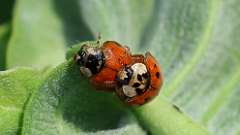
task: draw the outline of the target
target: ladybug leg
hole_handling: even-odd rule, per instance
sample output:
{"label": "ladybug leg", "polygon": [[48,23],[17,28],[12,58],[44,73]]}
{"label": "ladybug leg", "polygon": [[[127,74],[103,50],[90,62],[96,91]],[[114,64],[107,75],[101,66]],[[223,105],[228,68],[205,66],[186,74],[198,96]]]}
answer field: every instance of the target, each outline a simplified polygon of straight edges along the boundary
{"label": "ladybug leg", "polygon": [[139,54],[135,54],[131,56],[132,59],[132,63],[144,63],[144,58],[145,60],[144,55]]}
{"label": "ladybug leg", "polygon": [[130,48],[126,45],[123,46],[126,51],[129,52],[130,52]]}

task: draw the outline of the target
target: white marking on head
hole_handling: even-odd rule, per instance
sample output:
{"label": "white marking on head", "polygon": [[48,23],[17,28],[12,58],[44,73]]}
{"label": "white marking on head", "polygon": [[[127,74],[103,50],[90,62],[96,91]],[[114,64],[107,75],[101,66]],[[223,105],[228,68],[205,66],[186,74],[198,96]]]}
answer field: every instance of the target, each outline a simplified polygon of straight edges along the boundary
{"label": "white marking on head", "polygon": [[97,51],[96,50],[94,47],[89,47],[88,49],[87,47],[87,52],[92,55],[97,55]]}
{"label": "white marking on head", "polygon": [[130,67],[132,68],[134,72],[133,72],[135,75],[140,74],[141,75],[145,73],[147,73],[147,69],[145,65],[142,63],[136,63]]}
{"label": "white marking on head", "polygon": [[[136,88],[140,89],[144,90],[145,89],[148,82],[147,78],[145,78],[144,79],[143,74],[146,74],[148,71],[146,67],[143,63],[136,63],[132,65],[131,68],[133,71],[133,73],[131,77],[128,85],[124,85],[122,86],[123,92],[126,96],[131,97],[136,96],[137,94]],[[127,74],[125,70],[123,73],[123,75],[120,75],[120,78],[125,78],[126,74]],[[134,83],[135,85],[136,83],[140,85],[138,86],[133,87]],[[138,79],[139,74],[141,76],[141,80]]]}

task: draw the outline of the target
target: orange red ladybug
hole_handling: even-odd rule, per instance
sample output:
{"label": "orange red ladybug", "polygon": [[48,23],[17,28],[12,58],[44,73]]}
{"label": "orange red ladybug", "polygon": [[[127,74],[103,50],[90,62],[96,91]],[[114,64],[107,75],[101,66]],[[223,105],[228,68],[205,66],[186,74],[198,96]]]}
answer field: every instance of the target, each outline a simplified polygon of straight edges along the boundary
{"label": "orange red ladybug", "polygon": [[146,103],[158,95],[163,82],[163,74],[159,65],[155,58],[148,51],[145,55],[132,55],[128,47],[120,45],[120,44],[114,41],[106,41],[101,46],[100,42],[97,42],[98,46],[95,46],[87,44],[83,45],[74,57],[74,61],[80,68],[81,73],[85,76],[88,77],[91,83],[95,88],[99,90],[103,90],[112,91],[116,93],[122,101],[128,104],[133,105],[141,105]]}

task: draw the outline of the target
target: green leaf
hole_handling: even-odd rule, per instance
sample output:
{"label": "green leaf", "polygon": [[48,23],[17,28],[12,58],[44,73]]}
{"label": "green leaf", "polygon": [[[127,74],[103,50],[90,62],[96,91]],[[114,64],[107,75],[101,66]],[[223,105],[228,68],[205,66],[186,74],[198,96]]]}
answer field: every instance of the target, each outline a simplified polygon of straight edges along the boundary
{"label": "green leaf", "polygon": [[8,23],[0,25],[0,71],[5,69],[6,59],[6,53],[7,43],[9,39],[10,35],[10,27]]}
{"label": "green leaf", "polygon": [[39,91],[34,94],[30,100],[25,112],[24,117],[24,126],[21,134],[28,135],[34,134],[37,135],[44,135],[49,134],[53,135],[58,134],[114,134],[145,134],[145,133],[138,124],[133,114],[126,107],[121,104],[115,96],[110,93],[102,92],[94,90],[86,79],[80,76],[79,68],[76,66],[74,66],[72,60],[59,66],[51,72],[44,82],[41,86]]}
{"label": "green leaf", "polygon": [[[184,111],[191,115],[195,120],[200,122],[209,128],[210,131],[216,134],[221,135],[227,134],[232,135],[236,134],[239,129],[239,108],[240,110],[239,102],[237,102],[239,94],[239,87],[238,83],[240,79],[239,75],[240,49],[239,45],[240,41],[238,37],[240,35],[240,31],[238,26],[240,19],[235,18],[240,12],[239,8],[235,8],[236,5],[240,5],[240,2],[235,0],[225,1],[216,0],[205,4],[209,4],[207,20],[206,23],[202,23],[204,27],[200,36],[195,36],[197,43],[193,44],[190,42],[184,42],[181,36],[180,40],[185,44],[182,51],[178,50],[177,52],[182,54],[174,58],[170,65],[164,68],[170,70],[166,70],[167,77],[163,94],[164,94],[172,98],[174,102],[184,108]],[[159,54],[165,54],[170,52],[159,51]],[[194,46],[194,50],[190,51],[189,49]],[[183,30],[185,34],[188,31]],[[172,64],[173,68],[169,69]],[[192,39],[195,39],[192,34]],[[199,6],[202,4],[195,4]],[[205,8],[201,10],[205,10]]]}
{"label": "green leaf", "polygon": [[182,112],[177,106],[170,103],[164,98],[164,97],[160,96],[158,98],[151,102],[143,106],[139,107],[135,107],[134,110],[135,110],[139,120],[142,122],[142,125],[149,129],[152,134],[169,135],[210,135],[210,134],[207,130],[196,123]]}
{"label": "green leaf", "polygon": [[[181,111],[176,105],[173,105],[165,100],[164,97],[162,97],[155,100],[148,104],[141,107],[134,107],[132,108],[135,113],[142,124],[140,124],[144,126],[148,129],[150,129],[151,134],[172,135],[190,135],[194,134],[195,135],[210,135],[207,130],[203,128],[199,125],[194,122],[182,112]],[[74,55],[75,55],[82,45],[87,44],[88,44],[93,46],[97,44],[96,41],[90,41],[81,43],[75,45],[70,48],[69,49],[67,53],[67,60],[71,60]],[[165,108],[163,109],[158,109],[160,108]],[[158,115],[161,114],[161,116]]]}
{"label": "green leaf", "polygon": [[[82,0],[80,5],[83,9],[83,15],[93,32],[94,31],[100,31],[103,35],[104,39],[114,39],[129,46],[136,53],[150,51],[159,60],[165,75],[165,82],[161,94],[166,96],[181,108],[195,120],[203,124],[213,133],[219,135],[234,135],[240,132],[240,117],[239,94],[240,88],[238,84],[240,77],[239,71],[240,51],[240,42],[239,38],[240,34],[240,20],[238,16],[240,13],[239,7],[240,3],[238,0],[231,0],[227,1],[221,0],[215,0],[193,1],[189,0],[181,1],[177,0],[163,1],[141,1],[139,6],[135,3],[133,8],[132,5],[133,1],[103,1],[91,0],[92,1]],[[148,126],[148,130],[156,130]],[[146,14],[146,18],[140,16]]]}
{"label": "green leaf", "polygon": [[15,1],[16,0],[1,0],[0,9],[0,25],[10,21],[10,20],[12,16],[12,12]]}
{"label": "green leaf", "polygon": [[79,0],[80,6],[82,10],[83,17],[87,23],[93,33],[100,33],[103,40],[114,40],[120,42],[121,44],[130,46],[132,50],[136,50],[141,42],[141,39],[146,26],[153,15],[153,11],[155,2],[152,0],[133,0],[129,1],[127,0],[115,1],[107,0],[103,1],[93,0]]}
{"label": "green leaf", "polygon": [[39,72],[36,71],[32,69],[26,68],[19,68],[15,69],[6,71],[1,71],[0,74],[0,134],[5,135],[9,135],[16,134],[20,132],[20,127],[22,126],[21,122],[22,122],[23,111],[25,107],[27,101],[32,92],[36,90],[39,84],[41,78]]}
{"label": "green leaf", "polygon": [[93,33],[93,35],[92,34],[89,28],[86,24],[85,21],[81,15],[81,11],[78,0],[68,0],[68,2],[67,2],[64,0],[57,0],[59,1],[50,0],[55,2],[54,6],[56,7],[56,11],[60,18],[61,18],[61,22],[63,23],[64,37],[66,41],[68,46],[70,46],[80,41],[93,40],[94,38],[93,36],[94,34],[96,37],[97,33]]}
{"label": "green leaf", "polygon": [[48,66],[50,67],[55,66],[64,61],[65,51],[66,46],[74,43],[77,41],[82,40],[93,39],[89,29],[85,25],[80,14],[78,5],[76,0],[69,0],[67,3],[63,0],[56,1],[54,0],[42,0],[37,2],[34,0],[19,0],[16,4],[14,15],[13,24],[13,34],[10,41],[9,46],[7,53],[7,64],[8,68],[19,66],[30,66],[34,67],[41,68]]}
{"label": "green leaf", "polygon": [[[13,28],[13,35],[10,42],[10,47],[8,51],[8,63],[9,67],[20,65],[33,65],[37,67],[45,66],[51,64],[55,65],[63,61],[64,45],[77,39],[79,35],[79,40],[92,38],[91,36],[83,37],[80,34],[84,33],[90,35],[89,28],[94,35],[100,32],[104,40],[115,40],[130,47],[133,53],[137,53],[149,51],[154,55],[161,64],[165,77],[164,85],[160,93],[179,106],[183,112],[187,114],[197,122],[203,125],[216,135],[238,135],[240,132],[240,107],[239,103],[240,87],[238,82],[240,81],[240,27],[239,10],[240,0],[205,0],[201,1],[183,0],[170,0],[166,1],[160,0],[134,0],[130,1],[126,0],[116,1],[107,0],[103,1],[95,0],[62,1],[54,2],[51,0],[43,0],[38,2],[31,0],[23,0],[18,2],[15,10]],[[111,108],[111,112],[115,112],[120,105],[116,105],[118,101],[110,96],[103,96],[99,93],[91,92],[86,96],[81,88],[94,91],[93,88],[88,88],[81,77],[80,78],[74,69],[72,76],[79,77],[75,80],[81,80],[74,89],[61,84],[72,85],[76,83],[70,78],[59,81],[54,81],[58,75],[66,76],[70,74],[70,76],[73,69],[62,66],[63,70],[59,67],[58,73],[52,72],[40,90],[32,98],[25,115],[26,121],[24,125],[24,132],[31,134],[35,131],[40,134],[49,133],[80,133],[112,134],[115,130],[109,130],[112,126],[101,125],[94,121],[87,119],[88,114],[95,113],[97,107],[101,108],[97,102],[87,106],[85,102],[90,102],[92,98],[85,98],[92,95],[97,101],[102,98],[110,100],[107,108]],[[152,133],[158,134],[160,129],[156,123],[164,123],[160,114],[158,119],[156,113],[161,112],[158,102],[162,98],[158,97],[155,100],[157,104],[148,104],[142,108],[135,111],[136,117],[140,119],[146,130]],[[65,98],[66,95],[58,96],[65,88],[72,90],[71,98]],[[125,131],[125,127],[129,127],[129,117],[121,129],[117,126],[113,126],[117,131],[117,133]],[[134,119],[133,124],[138,129],[130,128],[126,134],[134,131],[142,133],[141,129]],[[65,106],[70,106],[71,109],[65,109],[70,114],[62,118],[63,115],[58,113],[64,111]],[[83,115],[82,108],[76,105],[78,103],[88,109]],[[64,97],[59,102],[52,98],[54,94],[57,97]],[[77,123],[66,121],[70,117],[76,119]],[[116,121],[111,119],[103,122],[116,124]],[[169,123],[164,126],[173,128],[174,123]],[[56,111],[56,104],[60,106],[60,111]],[[77,89],[81,89],[83,96],[78,93]],[[130,115],[134,118],[131,113],[127,114],[123,113],[124,117]],[[86,117],[85,122],[81,119],[80,115]],[[49,114],[49,119],[45,117],[45,113]],[[73,104],[68,99],[74,99]],[[55,90],[56,93],[47,95]],[[84,123],[89,123],[86,128]],[[44,106],[42,110],[38,106]],[[74,21],[79,22],[78,26]],[[50,107],[47,103],[52,103]],[[65,83],[70,80],[69,84]]]}
{"label": "green leaf", "polygon": [[8,48],[7,55],[7,67],[9,68],[19,66],[30,66],[40,68],[48,66],[54,66],[64,61],[64,54],[65,46],[66,42],[64,36],[63,24],[61,21],[61,19],[54,9],[55,2],[52,0],[43,0],[39,1],[29,0],[19,0],[16,4],[14,13],[13,24],[13,30],[12,34]]}

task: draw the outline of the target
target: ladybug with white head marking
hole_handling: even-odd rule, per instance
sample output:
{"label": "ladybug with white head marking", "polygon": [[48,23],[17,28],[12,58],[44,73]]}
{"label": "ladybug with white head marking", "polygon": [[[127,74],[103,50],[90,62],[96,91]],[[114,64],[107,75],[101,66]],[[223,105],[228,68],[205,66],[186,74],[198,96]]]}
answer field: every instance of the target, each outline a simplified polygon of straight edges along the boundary
{"label": "ladybug with white head marking", "polygon": [[158,95],[159,92],[163,82],[163,75],[161,71],[161,69],[159,65],[153,56],[148,52],[146,52],[145,57],[142,55],[134,55],[132,56],[133,62],[131,65],[126,66],[119,71],[117,77],[117,81],[118,83],[116,88],[116,92],[120,99],[126,103],[132,105],[142,105],[146,103]]}
{"label": "ladybug with white head marking", "polygon": [[90,45],[86,44],[84,44],[78,52],[74,59],[77,64],[80,65],[80,69],[81,73],[87,77],[90,77],[94,74],[99,73],[101,69],[102,69],[105,62],[105,57],[102,50],[97,47],[94,47]]}
{"label": "ladybug with white head marking", "polygon": [[80,66],[80,70],[82,74],[90,79],[91,84],[99,90],[115,91],[116,81],[116,77],[118,72],[123,66],[128,65],[132,62],[131,54],[129,50],[129,48],[122,46],[118,43],[114,41],[107,41],[102,44],[100,44],[100,42],[93,44],[88,43],[84,44],[74,57],[74,60],[77,65]]}

